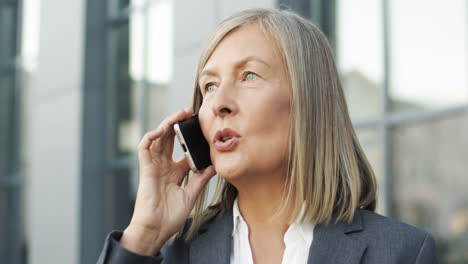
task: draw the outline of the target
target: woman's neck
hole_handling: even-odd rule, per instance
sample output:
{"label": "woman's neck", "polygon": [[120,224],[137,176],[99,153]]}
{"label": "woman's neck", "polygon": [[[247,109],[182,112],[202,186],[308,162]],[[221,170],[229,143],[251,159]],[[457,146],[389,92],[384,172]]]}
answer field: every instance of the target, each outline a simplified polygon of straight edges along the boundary
{"label": "woman's neck", "polygon": [[273,219],[272,217],[277,213],[283,196],[284,186],[284,180],[280,177],[272,177],[272,175],[265,177],[260,177],[257,174],[256,177],[252,177],[244,184],[235,184],[238,192],[238,203],[241,214],[244,219],[250,227],[256,227],[281,230],[286,231],[288,226],[287,216],[281,216]]}

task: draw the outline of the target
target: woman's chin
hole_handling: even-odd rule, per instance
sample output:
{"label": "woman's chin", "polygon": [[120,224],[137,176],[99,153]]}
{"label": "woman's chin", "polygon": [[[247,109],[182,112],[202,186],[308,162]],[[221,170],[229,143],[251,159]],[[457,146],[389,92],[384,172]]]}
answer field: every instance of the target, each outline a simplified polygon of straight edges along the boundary
{"label": "woman's chin", "polygon": [[238,175],[234,170],[230,169],[221,169],[216,171],[218,175],[219,176],[224,179],[228,181],[230,181],[237,178],[238,176]]}
{"label": "woman's chin", "polygon": [[214,168],[217,174],[222,178],[229,182],[238,178],[241,174],[240,166],[232,164],[214,163]]}

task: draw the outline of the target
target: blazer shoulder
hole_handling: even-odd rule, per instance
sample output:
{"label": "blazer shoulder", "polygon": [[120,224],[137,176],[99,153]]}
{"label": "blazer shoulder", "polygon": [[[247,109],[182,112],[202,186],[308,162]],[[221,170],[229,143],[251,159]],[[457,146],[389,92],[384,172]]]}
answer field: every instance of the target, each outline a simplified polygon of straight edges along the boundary
{"label": "blazer shoulder", "polygon": [[[393,255],[399,259],[404,260],[400,263],[438,263],[436,262],[418,262],[417,259],[429,258],[436,261],[437,258],[435,254],[436,251],[434,238],[429,232],[402,222],[376,213],[368,210],[358,209],[357,212],[361,219],[363,228],[360,237],[366,240],[370,248],[378,252],[384,251]],[[413,260],[410,262],[405,262],[409,260]]]}
{"label": "blazer shoulder", "polygon": [[181,234],[172,241],[166,243],[161,250],[161,254],[164,259],[164,264],[175,263],[179,264],[184,263],[189,263],[189,252],[193,241],[197,240],[198,237],[209,230],[214,222],[223,214],[219,212],[206,218],[192,238],[190,240],[186,240],[186,235],[189,229],[192,222],[192,218],[187,219],[182,230]]}
{"label": "blazer shoulder", "polygon": [[361,217],[362,224],[365,231],[371,232],[377,234],[382,233],[386,234],[390,233],[395,234],[396,238],[401,238],[412,237],[422,239],[430,233],[424,230],[408,224],[374,212],[368,210],[362,209],[358,209],[358,212]]}

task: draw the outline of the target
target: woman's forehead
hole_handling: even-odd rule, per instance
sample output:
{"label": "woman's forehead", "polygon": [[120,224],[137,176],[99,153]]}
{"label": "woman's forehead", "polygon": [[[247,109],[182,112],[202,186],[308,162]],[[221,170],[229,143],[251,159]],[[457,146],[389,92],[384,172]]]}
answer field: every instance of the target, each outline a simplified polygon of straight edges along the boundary
{"label": "woman's forehead", "polygon": [[261,30],[257,24],[252,23],[252,24],[245,25],[230,32],[221,40],[213,51],[203,69],[208,69],[212,67],[216,67],[227,63],[234,67],[248,59],[274,67],[276,64],[281,63],[280,53],[274,40]]}

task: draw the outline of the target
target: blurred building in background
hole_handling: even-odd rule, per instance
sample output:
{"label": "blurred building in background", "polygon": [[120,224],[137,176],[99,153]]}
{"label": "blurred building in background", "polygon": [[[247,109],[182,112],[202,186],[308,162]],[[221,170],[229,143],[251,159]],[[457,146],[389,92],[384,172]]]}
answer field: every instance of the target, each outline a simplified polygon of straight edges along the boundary
{"label": "blurred building in background", "polygon": [[[468,263],[468,7],[467,1],[419,0],[279,0],[202,0],[102,0],[0,0],[0,263],[16,264],[95,263],[106,234],[112,230],[125,228],[131,218],[137,183],[136,147],[144,132],[155,128],[166,115],[190,105],[198,56],[209,34],[222,19],[236,11],[251,7],[288,7],[315,22],[328,37],[334,49],[350,111],[357,133],[379,179],[379,212],[427,230],[436,237],[441,263]],[[176,146],[176,156],[182,153]]]}

